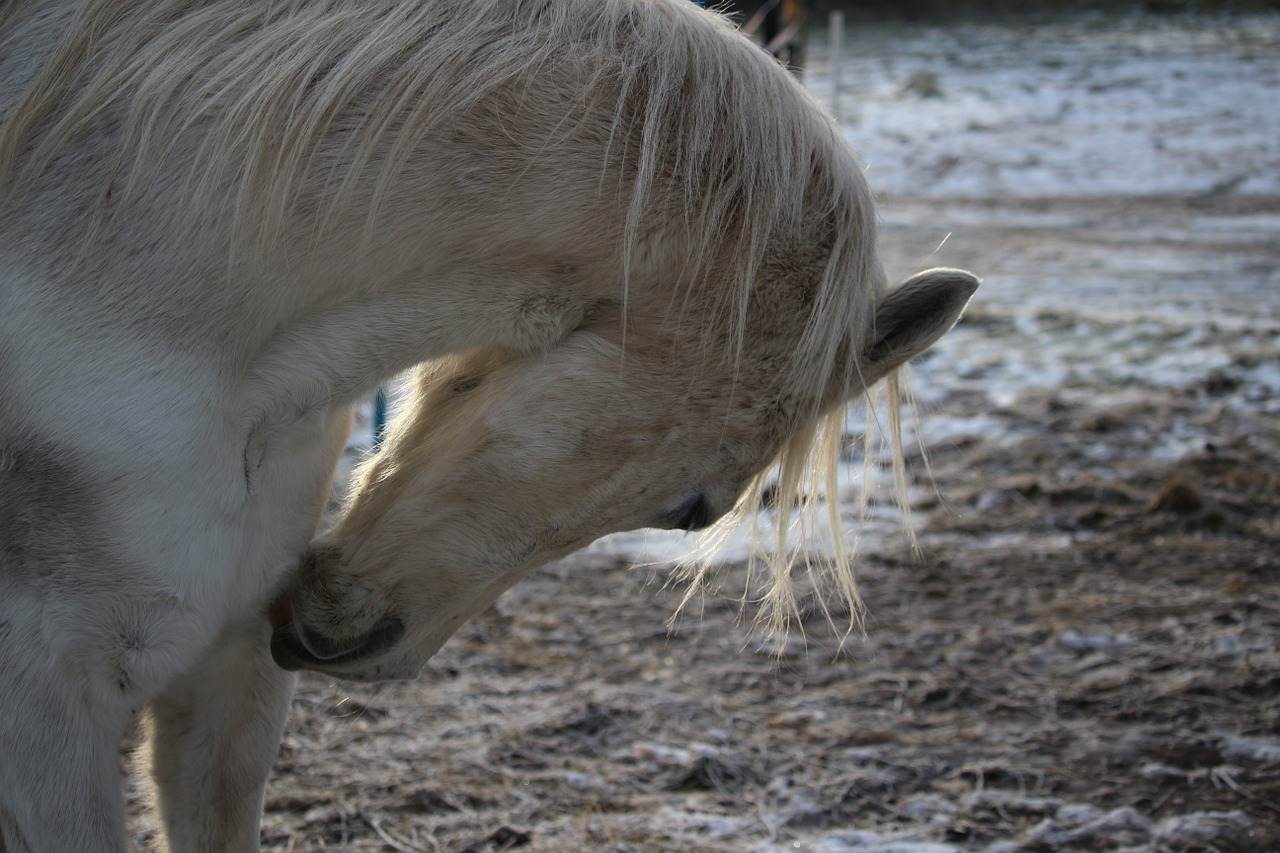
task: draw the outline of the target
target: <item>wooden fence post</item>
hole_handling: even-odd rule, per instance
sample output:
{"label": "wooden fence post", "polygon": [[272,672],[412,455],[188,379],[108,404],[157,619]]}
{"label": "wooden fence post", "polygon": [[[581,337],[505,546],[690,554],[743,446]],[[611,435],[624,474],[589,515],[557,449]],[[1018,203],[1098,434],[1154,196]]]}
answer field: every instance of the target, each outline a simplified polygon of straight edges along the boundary
{"label": "wooden fence post", "polygon": [[842,49],[844,25],[844,12],[834,9],[830,14],[830,44],[832,87],[832,101],[831,105],[832,115],[838,123],[841,119],[841,109],[840,104],[842,68]]}

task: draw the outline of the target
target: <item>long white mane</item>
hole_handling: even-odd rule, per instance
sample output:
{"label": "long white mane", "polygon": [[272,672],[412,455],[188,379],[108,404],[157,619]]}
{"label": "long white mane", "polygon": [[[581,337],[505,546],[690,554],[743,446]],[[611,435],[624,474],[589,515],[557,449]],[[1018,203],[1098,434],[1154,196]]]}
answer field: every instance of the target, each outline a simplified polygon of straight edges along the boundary
{"label": "long white mane", "polygon": [[[623,270],[642,262],[660,226],[690,247],[690,281],[727,279],[728,295],[712,309],[734,313],[730,347],[747,348],[746,319],[773,236],[823,224],[811,237],[830,249],[788,377],[800,396],[831,385],[859,389],[857,370],[874,303],[888,288],[874,251],[875,235],[870,192],[840,132],[792,79],[723,20],[701,13],[685,0],[425,0],[415,3],[279,0],[91,0],[57,11],[63,34],[55,54],[44,63],[11,64],[25,75],[21,96],[0,119],[0,213],[34,186],[43,171],[92,128],[119,123],[112,169],[100,175],[100,209],[144,190],[153,165],[186,155],[178,147],[198,139],[181,193],[211,221],[227,223],[227,251],[244,260],[267,254],[300,217],[310,222],[317,245],[344,226],[342,211],[362,210],[366,242],[415,164],[414,153],[478,122],[500,125],[503,114],[534,114],[548,119],[514,142],[535,158],[564,158],[580,170],[586,157],[598,163],[597,194],[626,210],[616,249]],[[779,459],[777,507],[800,503],[806,518],[818,513],[817,484],[826,484],[826,518],[837,550],[833,560],[803,562],[828,577],[856,620],[859,609],[849,553],[843,548],[835,476],[844,428],[844,407],[830,403],[809,413]],[[766,561],[773,579],[761,613],[777,626],[796,610],[790,575],[797,556],[780,545]],[[24,26],[48,26],[18,0],[3,14],[17,20],[0,54],[21,55]],[[755,516],[765,475],[748,492],[731,523]],[[890,377],[890,425],[896,425],[897,388]],[[778,511],[779,534],[785,534],[789,514]],[[901,485],[901,449],[892,441]]]}

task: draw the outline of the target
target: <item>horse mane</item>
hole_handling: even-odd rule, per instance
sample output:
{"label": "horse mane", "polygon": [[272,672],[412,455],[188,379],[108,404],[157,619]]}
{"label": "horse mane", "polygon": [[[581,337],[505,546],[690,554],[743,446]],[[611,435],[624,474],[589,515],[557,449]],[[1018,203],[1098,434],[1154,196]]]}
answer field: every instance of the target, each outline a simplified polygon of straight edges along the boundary
{"label": "horse mane", "polygon": [[[85,129],[114,115],[120,123],[113,165],[103,176],[100,210],[144,189],[145,165],[181,155],[177,140],[198,140],[184,193],[194,205],[222,198],[235,253],[250,256],[274,244],[302,197],[322,197],[321,227],[353,200],[364,207],[369,228],[426,139],[485,110],[562,110],[564,138],[604,138],[599,192],[615,194],[625,214],[619,249],[624,272],[638,265],[657,221],[679,232],[696,267],[685,272],[692,282],[730,273],[731,348],[744,349],[752,292],[775,235],[801,233],[819,218],[828,250],[786,386],[815,401],[834,384],[851,392],[861,387],[858,362],[874,304],[887,288],[876,254],[873,205],[859,166],[836,126],[785,71],[735,31],[728,20],[697,9],[685,0],[438,0],[367,3],[350,0],[84,0],[66,14],[59,45],[3,117],[0,151],[0,213],[31,188]],[[844,408],[830,397],[804,414],[778,461],[777,507],[800,503],[806,520],[820,513],[813,480],[826,485],[826,518],[837,553],[820,565],[780,544],[765,559],[772,582],[760,610],[770,624],[781,627],[798,610],[790,576],[797,558],[830,580],[855,622],[860,611],[850,555],[842,542],[835,476],[844,432]],[[19,1],[0,17],[0,52],[19,49],[25,8]],[[740,523],[757,513],[765,475],[751,487],[728,523]],[[896,432],[897,385],[889,382],[890,433]],[[691,592],[709,578],[705,565],[689,573]],[[892,440],[900,493],[903,489],[900,439]],[[781,544],[788,513],[776,512]]]}

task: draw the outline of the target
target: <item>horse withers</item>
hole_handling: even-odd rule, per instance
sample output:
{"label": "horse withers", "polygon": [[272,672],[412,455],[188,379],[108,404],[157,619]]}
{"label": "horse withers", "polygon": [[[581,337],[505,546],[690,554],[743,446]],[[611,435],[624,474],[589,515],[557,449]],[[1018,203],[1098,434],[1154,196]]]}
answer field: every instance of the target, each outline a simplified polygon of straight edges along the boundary
{"label": "horse withers", "polygon": [[[166,842],[171,851],[256,850],[261,801],[299,667],[356,679],[411,678],[457,627],[528,571],[612,531],[648,526],[696,529],[749,514],[774,467],[785,492],[836,463],[844,407],[953,325],[978,282],[959,270],[928,270],[891,292],[875,252],[873,199],[838,129],[784,71],[719,18],[683,0],[305,0],[18,0],[0,9],[0,847],[8,851],[120,851],[126,846],[117,750],[133,716],[145,713],[148,767]],[[388,377],[418,364],[415,393],[331,531],[313,538],[355,405]],[[784,549],[772,561],[771,618],[787,616],[790,566]],[[831,568],[839,594],[855,597],[848,557],[838,554]]]}

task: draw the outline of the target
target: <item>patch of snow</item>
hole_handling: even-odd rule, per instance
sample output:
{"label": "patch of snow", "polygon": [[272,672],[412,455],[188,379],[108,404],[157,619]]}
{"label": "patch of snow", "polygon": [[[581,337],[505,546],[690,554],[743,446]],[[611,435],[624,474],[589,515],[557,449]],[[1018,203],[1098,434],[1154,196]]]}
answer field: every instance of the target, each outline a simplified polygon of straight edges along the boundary
{"label": "patch of snow", "polygon": [[[1109,21],[1106,28],[1054,25],[1054,29],[960,25],[921,29],[894,39],[894,56],[878,50],[875,27],[851,34],[844,52],[841,79],[847,82],[838,107],[848,138],[861,155],[874,188],[890,194],[935,197],[1072,197],[1233,192],[1248,194],[1280,193],[1280,113],[1273,109],[1280,86],[1280,52],[1266,18],[1219,28],[1213,19],[1203,19],[1204,42],[1190,46],[1187,28],[1141,19]],[[819,47],[810,85],[820,101],[832,104],[829,58]],[[903,83],[915,75],[937,80],[936,94],[923,98]],[[1240,27],[1248,30],[1257,49],[1240,49]],[[1027,67],[1038,68],[1033,81],[1026,76]]]}
{"label": "patch of snow", "polygon": [[1245,835],[1255,827],[1254,822],[1242,812],[1233,810],[1226,812],[1198,812],[1185,815],[1176,815],[1162,820],[1155,828],[1155,837],[1161,841],[1173,843],[1211,843],[1215,841]]}
{"label": "patch of snow", "polygon": [[1114,653],[1122,650],[1132,645],[1132,639],[1127,633],[1114,636],[1101,633],[1082,634],[1073,630],[1069,630],[1058,636],[1058,645],[1074,651],[1080,651]]}
{"label": "patch of snow", "polygon": [[[1037,843],[1054,846],[1089,847],[1095,848],[1103,846],[1101,842],[1106,839],[1107,846],[1123,846],[1146,842],[1151,835],[1151,821],[1131,807],[1122,807],[1094,817],[1097,810],[1088,807],[1078,815],[1072,814],[1064,807],[1056,816],[1041,823],[1031,833],[1032,839]],[[1087,815],[1090,819],[1082,820],[1075,819]]]}
{"label": "patch of snow", "polygon": [[1220,746],[1224,757],[1235,760],[1247,760],[1265,763],[1275,763],[1280,762],[1280,739],[1269,739],[1228,735],[1222,738]]}
{"label": "patch of snow", "polygon": [[908,832],[880,833],[865,831],[841,831],[809,840],[786,843],[776,843],[754,848],[752,853],[959,853],[960,849],[951,845],[920,839],[918,834]]}

